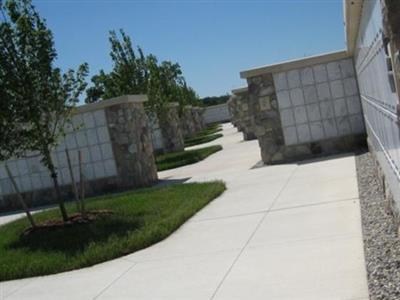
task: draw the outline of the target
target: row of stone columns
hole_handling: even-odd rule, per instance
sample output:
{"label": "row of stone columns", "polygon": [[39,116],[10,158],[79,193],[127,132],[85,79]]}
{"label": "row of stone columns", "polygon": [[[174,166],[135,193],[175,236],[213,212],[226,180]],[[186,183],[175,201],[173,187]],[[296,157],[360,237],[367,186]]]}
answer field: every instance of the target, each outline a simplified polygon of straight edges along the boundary
{"label": "row of stone columns", "polygon": [[204,129],[205,129],[206,126],[203,119],[204,109],[199,107],[195,107],[188,105],[183,108],[183,109],[180,116],[180,125],[182,132],[184,138],[189,138],[194,136],[199,132]]}
{"label": "row of stone columns", "polygon": [[158,116],[152,112],[148,112],[154,147],[156,150],[164,153],[175,152],[184,150],[184,139],[187,138],[192,137],[198,133],[206,127],[203,117],[204,109],[199,107],[185,106],[180,110],[178,103],[170,103],[165,108]]}
{"label": "row of stone columns", "polygon": [[232,116],[231,122],[238,130],[243,133],[243,140],[252,140],[256,139],[254,128],[254,116],[251,114],[249,102],[248,87],[243,88],[237,89],[232,90],[232,95],[228,101],[228,107]]}

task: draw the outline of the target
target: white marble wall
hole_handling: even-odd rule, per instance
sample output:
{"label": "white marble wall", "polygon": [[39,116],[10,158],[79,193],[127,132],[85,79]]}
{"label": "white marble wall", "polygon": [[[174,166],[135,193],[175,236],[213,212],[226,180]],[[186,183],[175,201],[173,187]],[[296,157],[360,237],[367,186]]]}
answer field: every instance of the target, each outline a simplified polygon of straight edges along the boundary
{"label": "white marble wall", "polygon": [[273,74],[284,136],[286,145],[292,145],[321,140],[365,132],[359,95],[352,59],[347,59],[320,64]]}
{"label": "white marble wall", "polygon": [[229,104],[225,103],[223,104],[205,107],[205,111],[204,112],[203,117],[205,124],[209,124],[228,121],[231,119],[231,115],[228,108],[228,105]]}
{"label": "white marble wall", "polygon": [[[78,150],[82,151],[82,157],[85,177],[89,180],[104,178],[117,175],[117,171],[109,133],[104,109],[98,109],[98,110],[81,113],[78,112],[72,119],[72,124],[67,126],[66,130],[67,134],[60,142],[56,149],[52,153],[53,159],[58,171],[60,184],[65,185],[70,184],[71,180],[66,157],[65,149],[68,147],[76,179],[78,177]],[[16,180],[21,191],[28,192],[52,187],[52,182],[48,170],[40,161],[40,155],[33,153],[29,153],[25,158],[15,159],[11,159],[6,162]],[[13,188],[7,175],[4,166],[5,162],[0,162],[0,197],[6,195],[13,193]]]}

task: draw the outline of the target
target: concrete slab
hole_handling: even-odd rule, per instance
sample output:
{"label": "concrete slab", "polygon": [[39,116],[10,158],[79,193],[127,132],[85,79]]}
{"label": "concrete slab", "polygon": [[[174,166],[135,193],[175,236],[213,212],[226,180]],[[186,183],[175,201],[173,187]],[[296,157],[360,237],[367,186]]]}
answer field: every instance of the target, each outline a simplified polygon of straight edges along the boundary
{"label": "concrete slab", "polygon": [[[57,299],[92,299],[114,282],[135,265],[133,262],[122,259],[117,259],[109,262],[80,270],[53,275],[48,276],[38,277],[4,299],[19,299],[17,300],[30,299],[52,300]],[[15,281],[3,283],[7,289],[10,284],[15,284]]]}
{"label": "concrete slab", "polygon": [[251,248],[247,248],[237,262],[218,291],[213,299],[220,300],[249,299],[249,294],[252,300],[263,299],[311,300],[344,299],[356,299],[368,297],[368,292],[365,279],[363,249],[359,238],[336,238],[290,242],[280,245],[269,245]]}
{"label": "concrete slab", "polygon": [[358,199],[348,201],[327,203],[327,204],[307,206],[278,210],[272,210],[264,220],[249,243],[248,247],[272,245],[307,240],[315,240],[325,238],[350,237],[356,237],[361,238],[361,232],[359,203]]}
{"label": "concrete slab", "polygon": [[233,252],[224,252],[193,257],[185,257],[169,260],[164,260],[139,263],[130,271],[96,299],[134,299],[153,300],[157,299],[168,300],[201,300],[210,298],[221,280],[225,272],[230,266],[237,255],[238,251]]}
{"label": "concrete slab", "polygon": [[223,251],[239,250],[244,246],[248,239],[248,237],[255,229],[263,216],[259,214],[247,215],[234,218],[226,218],[210,219],[206,221],[191,221],[174,233],[167,239],[148,248],[125,257],[127,259],[137,262],[156,260],[171,258],[196,256],[201,254],[216,253]]}

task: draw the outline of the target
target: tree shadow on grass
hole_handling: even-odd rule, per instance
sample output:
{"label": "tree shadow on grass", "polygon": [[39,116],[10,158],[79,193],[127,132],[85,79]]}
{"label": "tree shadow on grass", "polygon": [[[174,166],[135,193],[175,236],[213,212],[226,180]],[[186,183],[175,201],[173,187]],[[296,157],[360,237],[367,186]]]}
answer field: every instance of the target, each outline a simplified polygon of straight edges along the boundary
{"label": "tree shadow on grass", "polygon": [[89,223],[83,224],[76,224],[54,228],[47,228],[32,232],[26,235],[21,235],[19,240],[9,246],[12,249],[26,249],[30,251],[60,252],[69,256],[73,256],[78,253],[84,251],[87,246],[92,243],[106,243],[110,237],[115,236],[119,240],[122,236],[127,235],[129,231],[140,229],[144,225],[141,218],[120,218],[113,216],[106,216]]}

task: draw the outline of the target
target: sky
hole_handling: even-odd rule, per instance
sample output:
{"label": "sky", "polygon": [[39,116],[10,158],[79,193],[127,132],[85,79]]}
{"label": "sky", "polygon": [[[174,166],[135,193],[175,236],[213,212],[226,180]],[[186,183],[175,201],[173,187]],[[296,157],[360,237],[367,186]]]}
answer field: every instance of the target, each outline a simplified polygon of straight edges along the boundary
{"label": "sky", "polygon": [[297,58],[344,49],[345,45],[342,0],[159,0],[32,0],[35,6],[53,33],[58,56],[57,65],[63,69],[75,68],[84,61],[90,65],[90,77],[96,74],[101,69],[108,71],[112,66],[110,57],[109,30],[123,28],[135,44],[140,46],[146,54],[153,53],[161,60],[169,60],[179,63],[187,81],[201,97],[222,95],[228,93],[234,88],[245,86],[246,82],[240,78],[239,72],[251,68]]}

